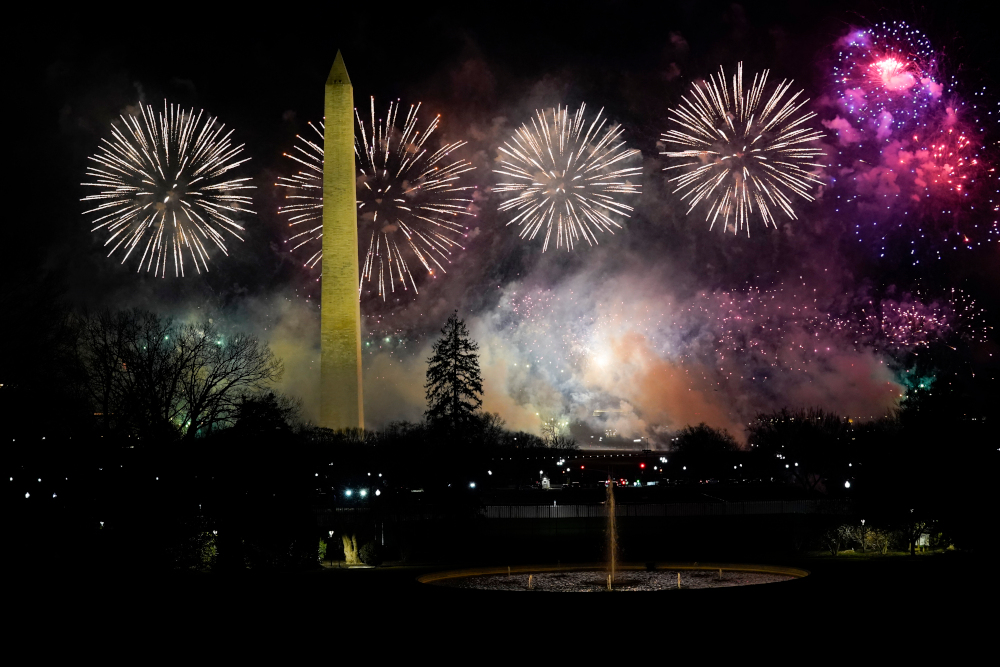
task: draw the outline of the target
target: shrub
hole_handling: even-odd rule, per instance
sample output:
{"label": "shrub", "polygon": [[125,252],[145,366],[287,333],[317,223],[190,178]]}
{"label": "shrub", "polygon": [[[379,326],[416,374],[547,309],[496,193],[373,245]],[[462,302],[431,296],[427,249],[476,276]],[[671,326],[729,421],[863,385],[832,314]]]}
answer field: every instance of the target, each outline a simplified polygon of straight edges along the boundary
{"label": "shrub", "polygon": [[380,565],[383,561],[383,551],[380,545],[374,540],[363,545],[359,552],[359,558],[363,564],[374,566]]}
{"label": "shrub", "polygon": [[202,567],[210,569],[216,564],[218,552],[217,547],[217,540],[214,533],[206,532],[200,533],[200,558]]}
{"label": "shrub", "polygon": [[828,549],[832,556],[836,557],[844,544],[851,540],[851,526],[847,525],[841,525],[837,526],[830,526],[821,534],[821,539],[825,547]]}
{"label": "shrub", "polygon": [[878,528],[870,528],[866,534],[866,548],[871,549],[883,555],[884,555],[893,547],[898,545],[899,537],[895,531]]}

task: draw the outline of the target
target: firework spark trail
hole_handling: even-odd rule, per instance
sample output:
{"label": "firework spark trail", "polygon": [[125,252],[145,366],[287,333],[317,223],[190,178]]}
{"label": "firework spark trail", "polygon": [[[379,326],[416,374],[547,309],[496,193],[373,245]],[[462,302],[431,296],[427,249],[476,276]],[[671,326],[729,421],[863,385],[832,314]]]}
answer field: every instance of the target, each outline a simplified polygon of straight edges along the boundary
{"label": "firework spark trail", "polygon": [[924,35],[903,22],[884,23],[868,29],[854,31],[844,39],[833,69],[833,79],[840,95],[843,107],[856,118],[881,123],[889,121],[898,129],[910,123],[922,125],[924,112],[942,95],[943,86],[935,81],[936,54]]}
{"label": "firework spark trail", "polygon": [[749,219],[756,208],[765,225],[776,226],[770,206],[777,206],[791,219],[796,219],[791,195],[811,201],[810,189],[822,181],[808,169],[825,167],[813,161],[824,153],[820,148],[808,145],[824,136],[821,131],[812,129],[806,124],[817,114],[794,115],[810,100],[797,101],[802,91],[785,98],[792,85],[792,81],[784,80],[759,110],[769,71],[755,75],[750,88],[744,91],[742,62],[732,80],[732,93],[727,88],[723,69],[700,85],[696,83],[678,108],[670,110],[670,120],[681,127],[662,134],[663,142],[683,149],[663,152],[666,156],[684,160],[664,169],[684,172],[668,180],[689,204],[688,214],[702,201],[708,204],[707,220],[713,229],[721,214],[723,233],[731,226],[734,233],[745,227],[749,236]]}
{"label": "firework spark trail", "polygon": [[[683,412],[698,404],[698,411],[714,406],[737,422],[784,399],[822,393],[825,379],[844,363],[882,369],[880,376],[888,378],[884,357],[855,349],[849,332],[838,329],[815,290],[804,283],[774,288],[703,292],[676,301],[658,290],[633,294],[626,300],[618,299],[619,289],[583,290],[560,288],[508,293],[498,305],[498,317],[494,320],[500,339],[493,343],[495,354],[501,354],[507,363],[509,388],[540,414],[560,414],[601,427],[594,410],[610,410],[617,414],[620,402],[635,406],[635,415],[625,418],[626,405],[614,419],[639,419],[632,427],[644,430],[647,425],[694,417]],[[634,378],[655,378],[664,393],[656,395],[668,403],[647,402],[648,395],[635,389]],[[876,392],[894,390],[894,385],[877,383]],[[661,413],[658,406],[670,403],[675,407]]]}
{"label": "firework spark trail", "polygon": [[921,127],[892,134],[882,140],[856,137],[848,144],[839,147],[829,193],[832,200],[839,200],[836,211],[848,217],[858,242],[873,243],[881,258],[888,255],[898,261],[908,261],[915,266],[928,259],[941,259],[948,250],[970,251],[995,244],[1000,238],[1000,226],[990,214],[998,192],[996,173],[985,138],[987,129],[982,123],[992,116],[977,104],[978,92],[971,105],[955,98],[939,114],[929,115]]}
{"label": "firework spark trail", "polygon": [[887,298],[880,301],[870,300],[856,308],[854,313],[834,318],[835,327],[854,337],[855,345],[897,353],[928,347],[933,344],[961,339],[970,342],[986,342],[992,329],[987,323],[984,311],[961,289],[953,288],[944,297],[929,300],[919,292],[904,295],[898,300]]}
{"label": "firework spark trail", "polygon": [[646,301],[633,306],[623,302],[611,301],[593,304],[571,292],[558,295],[548,290],[513,295],[501,307],[509,311],[511,317],[505,323],[507,335],[535,366],[556,368],[559,373],[593,364],[604,367],[609,363],[614,341],[635,333],[649,340],[651,351],[669,358],[704,363],[721,371],[720,380],[752,376],[755,369],[762,368],[808,372],[808,364],[826,354],[830,349],[848,346],[847,336],[816,303],[815,295],[804,284],[795,289],[787,289],[701,292],[684,306],[663,302],[656,311]]}
{"label": "firework spark trail", "polygon": [[959,195],[967,194],[968,185],[975,180],[977,169],[980,165],[979,154],[979,145],[962,130],[950,127],[922,139],[918,134],[913,135],[913,146],[918,152],[919,157],[926,156],[918,170],[921,180],[928,188],[935,186],[952,191]]}
{"label": "firework spark trail", "polygon": [[[504,294],[490,320],[489,354],[504,361],[504,379],[511,396],[542,418],[552,414],[602,430],[605,418],[618,420],[637,434],[658,424],[683,424],[685,419],[704,420],[711,405],[736,423],[776,407],[832,400],[853,416],[876,415],[894,406],[906,390],[898,373],[929,348],[989,341],[992,332],[982,310],[958,288],[935,295],[847,293],[803,279],[784,282],[773,287],[704,291],[679,298],[658,282],[642,285],[635,277],[595,287],[583,280],[550,289],[513,289]],[[627,298],[622,299],[624,285],[631,287]]]}
{"label": "firework spark trail", "polygon": [[322,209],[323,203],[322,192],[324,124],[320,122],[320,129],[310,122],[309,125],[319,139],[296,136],[299,142],[292,147],[295,153],[283,155],[296,162],[305,169],[293,175],[279,177],[276,186],[289,189],[284,199],[291,202],[278,208],[278,213],[289,216],[289,225],[296,233],[286,239],[284,243],[292,243],[291,253],[308,244],[319,246],[305,262],[305,267],[314,268],[322,258]]}
{"label": "firework spark trail", "polygon": [[641,173],[641,167],[624,166],[631,160],[641,156],[640,151],[627,148],[621,137],[624,131],[620,124],[608,125],[602,108],[588,126],[584,103],[574,114],[562,106],[546,111],[536,110],[536,117],[516,130],[511,139],[498,149],[500,166],[495,172],[512,180],[499,182],[493,191],[514,194],[500,204],[499,210],[516,214],[506,224],[521,227],[519,237],[531,240],[545,227],[543,251],[547,250],[554,229],[556,248],[564,247],[571,252],[582,237],[591,247],[598,243],[596,232],[610,232],[621,226],[616,217],[629,217],[634,208],[617,200],[617,195],[640,193],[640,186],[631,180]]}
{"label": "firework spark trail", "polygon": [[960,86],[954,76],[945,76],[937,54],[922,34],[903,23],[883,23],[867,29],[853,30],[837,42],[841,53],[830,77],[842,107],[850,120],[839,118],[823,123],[840,134],[828,196],[839,204],[835,211],[846,216],[859,242],[871,244],[880,257],[917,266],[929,259],[943,260],[947,251],[973,251],[1000,242],[1000,224],[995,215],[998,189],[994,153],[987,138],[998,116],[988,107],[986,89],[975,90],[967,101],[956,92]]}
{"label": "firework spark trail", "polygon": [[[470,191],[476,186],[462,186],[461,176],[475,168],[464,159],[452,160],[449,153],[464,146],[466,142],[456,141],[432,150],[427,141],[439,126],[440,116],[435,117],[422,132],[417,129],[419,104],[410,107],[400,129],[398,125],[400,102],[390,103],[386,119],[376,118],[374,101],[371,97],[370,122],[367,126],[356,109],[355,153],[359,172],[358,188],[359,242],[365,249],[361,267],[359,294],[365,282],[375,283],[383,300],[397,291],[419,290],[410,265],[419,263],[430,276],[445,272],[453,250],[463,248],[457,240],[465,235],[466,228],[459,220],[464,216],[472,216]],[[310,125],[316,136],[310,139],[299,136],[293,152],[284,154],[300,165],[301,171],[291,176],[278,178],[276,185],[287,189],[286,199],[289,203],[279,208],[279,214],[288,215],[289,225],[295,233],[286,240],[293,252],[307,245],[311,253],[304,264],[312,269],[322,261],[322,188],[324,124]],[[408,262],[403,250],[412,252],[413,262]]]}
{"label": "firework spark trail", "polygon": [[198,273],[208,270],[209,253],[203,242],[210,241],[228,256],[223,231],[241,240],[244,229],[232,216],[250,212],[251,198],[234,192],[254,188],[247,178],[220,180],[222,176],[250,159],[236,160],[244,147],[231,144],[232,130],[224,134],[225,126],[210,116],[203,120],[204,111],[184,110],[165,101],[163,111],[155,115],[151,106],[140,106],[141,119],[133,115],[121,116],[124,129],[112,123],[110,140],[102,138],[98,152],[88,159],[97,164],[88,167],[85,174],[94,181],[83,186],[100,188],[100,192],[84,197],[83,201],[102,202],[83,214],[96,214],[92,231],[106,230],[110,235],[104,246],[112,245],[109,257],[121,248],[124,252],[122,263],[137,249],[142,248],[138,271],[145,265],[147,271],[165,278],[168,261],[172,257],[176,276],[184,276],[184,255],[186,250]]}
{"label": "firework spark trail", "polygon": [[933,301],[919,295],[867,300],[866,305],[853,298],[847,311],[819,297],[817,290],[804,283],[767,289],[701,292],[683,304],[639,300],[635,303],[613,301],[593,302],[588,295],[567,291],[540,290],[510,294],[498,307],[503,317],[498,321],[515,366],[566,389],[567,396],[588,394],[589,388],[579,386],[591,368],[603,376],[632,364],[649,362],[633,355],[631,343],[623,348],[622,342],[639,335],[648,353],[678,363],[690,371],[706,371],[702,380],[721,388],[725,384],[764,381],[811,382],[829,372],[830,360],[848,354],[872,352],[881,363],[935,343],[985,342],[990,331],[981,309],[957,288]]}

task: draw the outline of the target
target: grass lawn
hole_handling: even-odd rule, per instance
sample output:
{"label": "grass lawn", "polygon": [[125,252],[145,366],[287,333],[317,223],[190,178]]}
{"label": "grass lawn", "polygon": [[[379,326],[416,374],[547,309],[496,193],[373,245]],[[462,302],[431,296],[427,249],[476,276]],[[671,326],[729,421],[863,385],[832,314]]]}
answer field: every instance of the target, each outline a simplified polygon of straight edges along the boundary
{"label": "grass lawn", "polygon": [[[922,553],[915,557],[897,553],[882,555],[845,552],[835,558],[819,552],[772,563],[809,569],[811,576],[783,583],[738,588],[650,593],[570,595],[471,591],[420,584],[416,577],[431,571],[459,566],[396,566],[362,569],[319,568],[308,572],[264,574],[250,571],[232,574],[187,572],[152,574],[139,571],[94,573],[66,570],[32,575],[35,594],[27,605],[46,617],[56,604],[60,615],[73,618],[75,627],[125,628],[137,623],[165,627],[209,627],[217,623],[296,625],[304,627],[350,618],[400,623],[412,628],[519,625],[568,629],[583,627],[608,613],[609,606],[628,618],[643,619],[643,624],[665,622],[698,634],[709,620],[748,630],[806,633],[810,636],[842,631],[863,631],[877,618],[883,632],[915,632],[928,625],[956,622],[973,611],[967,602],[984,593],[981,577],[986,560],[961,552]],[[971,589],[966,574],[975,572]]]}

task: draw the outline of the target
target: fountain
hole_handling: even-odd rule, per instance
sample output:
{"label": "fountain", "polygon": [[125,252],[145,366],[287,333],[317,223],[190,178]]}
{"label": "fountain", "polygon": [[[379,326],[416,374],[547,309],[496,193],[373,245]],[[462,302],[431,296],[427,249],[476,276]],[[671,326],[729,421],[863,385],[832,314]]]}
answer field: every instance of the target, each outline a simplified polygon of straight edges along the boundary
{"label": "fountain", "polygon": [[[475,569],[434,573],[418,577],[419,582],[462,588],[493,590],[547,591],[554,592],[600,591],[657,591],[728,587],[780,582],[807,576],[809,572],[795,568],[760,565],[728,564],[697,564],[650,563],[645,565],[619,564],[620,553],[614,480],[608,479],[606,494],[606,561],[605,565],[537,566]],[[630,572],[626,580],[618,576],[621,569]],[[511,573],[528,574],[527,579],[512,577]],[[681,571],[687,572],[682,587]]]}
{"label": "fountain", "polygon": [[607,554],[609,569],[608,590],[612,590],[612,587],[615,580],[616,561],[618,552],[618,539],[616,519],[616,514],[614,490],[615,482],[609,478],[607,481],[606,503],[607,519],[607,526],[606,530],[607,538]]}

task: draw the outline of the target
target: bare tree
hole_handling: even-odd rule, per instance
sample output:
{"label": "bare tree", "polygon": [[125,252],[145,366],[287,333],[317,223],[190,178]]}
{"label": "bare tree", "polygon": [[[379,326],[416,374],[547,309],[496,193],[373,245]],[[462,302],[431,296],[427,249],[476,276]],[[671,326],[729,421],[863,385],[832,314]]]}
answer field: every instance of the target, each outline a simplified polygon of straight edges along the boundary
{"label": "bare tree", "polygon": [[910,555],[915,555],[917,544],[922,534],[929,531],[931,523],[923,519],[917,514],[914,509],[910,509],[909,519],[901,523],[900,533],[905,539]]}
{"label": "bare tree", "polygon": [[848,525],[830,525],[821,535],[821,540],[830,552],[832,556],[837,556],[843,545],[852,539],[852,527]]}
{"label": "bare tree", "polygon": [[760,415],[747,428],[748,442],[751,448],[768,461],[772,470],[779,474],[784,473],[800,486],[812,492],[825,492],[831,479],[846,467],[853,435],[853,425],[848,420],[818,409],[792,411],[784,410]]}
{"label": "bare tree", "polygon": [[104,311],[83,319],[80,338],[80,357],[86,370],[85,385],[106,431],[122,434],[148,435],[168,429],[177,416],[174,363],[170,335],[173,329],[172,322],[147,311],[134,309],[126,311]]}
{"label": "bare tree", "polygon": [[181,328],[176,349],[178,365],[178,389],[186,421],[182,424],[185,439],[191,439],[200,431],[211,429],[215,424],[232,421],[242,395],[261,391],[279,379],[282,373],[282,365],[266,344],[251,335],[240,333],[228,338],[224,337],[212,323],[206,322],[199,325],[188,325]]}
{"label": "bare tree", "polygon": [[541,431],[541,436],[547,445],[550,445],[559,434],[559,426],[558,419],[554,417],[547,417],[542,420]]}
{"label": "bare tree", "polygon": [[554,449],[571,450],[578,450],[579,446],[574,438],[567,436],[555,436],[552,440],[547,443],[547,446]]}
{"label": "bare tree", "polygon": [[218,425],[232,422],[241,396],[262,390],[281,377],[282,365],[265,343],[253,336],[239,333],[227,338],[211,323],[178,326],[171,320],[147,311],[135,309],[127,311],[105,311],[83,319],[80,340],[80,356],[86,370],[86,386],[96,411],[102,414],[105,430],[123,435],[159,438],[182,436],[189,439]]}
{"label": "bare tree", "polygon": [[505,427],[505,420],[497,413],[484,412],[479,416],[480,442],[488,449],[503,446],[508,438],[509,433]]}
{"label": "bare tree", "polygon": [[879,528],[872,528],[867,530],[865,535],[867,542],[867,546],[874,549],[884,556],[887,553],[893,542],[893,534],[887,530]]}

